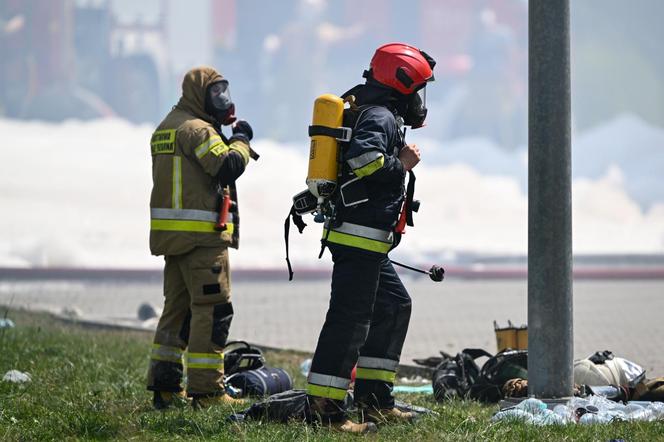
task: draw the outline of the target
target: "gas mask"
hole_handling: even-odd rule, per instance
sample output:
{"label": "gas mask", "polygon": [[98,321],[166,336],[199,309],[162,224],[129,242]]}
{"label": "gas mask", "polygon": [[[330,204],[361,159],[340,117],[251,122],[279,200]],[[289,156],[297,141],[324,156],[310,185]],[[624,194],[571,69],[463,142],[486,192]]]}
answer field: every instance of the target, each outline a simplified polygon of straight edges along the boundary
{"label": "gas mask", "polygon": [[214,118],[217,123],[221,125],[230,125],[236,121],[235,112],[235,107],[230,95],[229,84],[227,80],[222,80],[208,86],[205,99],[205,111]]}
{"label": "gas mask", "polygon": [[408,98],[403,116],[404,124],[411,127],[411,129],[416,129],[424,126],[425,120],[427,115],[426,100],[426,85],[415,93],[411,94]]}

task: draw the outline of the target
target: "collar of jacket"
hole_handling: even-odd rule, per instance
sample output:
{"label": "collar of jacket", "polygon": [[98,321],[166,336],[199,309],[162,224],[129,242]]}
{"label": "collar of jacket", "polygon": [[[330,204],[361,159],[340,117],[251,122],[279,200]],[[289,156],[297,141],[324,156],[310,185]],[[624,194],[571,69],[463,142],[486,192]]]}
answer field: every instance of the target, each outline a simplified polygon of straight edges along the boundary
{"label": "collar of jacket", "polygon": [[182,84],[182,95],[176,107],[196,117],[212,124],[215,123],[213,117],[205,111],[205,95],[208,85],[222,80],[224,77],[213,68],[205,66],[194,68],[185,74]]}

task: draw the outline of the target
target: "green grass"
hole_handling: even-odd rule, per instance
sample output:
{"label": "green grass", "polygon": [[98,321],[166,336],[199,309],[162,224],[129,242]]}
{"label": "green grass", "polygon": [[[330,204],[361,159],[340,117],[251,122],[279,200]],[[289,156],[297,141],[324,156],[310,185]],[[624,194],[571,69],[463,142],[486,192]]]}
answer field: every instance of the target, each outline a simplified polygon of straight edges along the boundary
{"label": "green grass", "polygon": [[[17,328],[0,330],[0,375],[13,368],[31,374],[32,382],[26,384],[0,383],[0,440],[58,440],[87,439],[180,440],[257,440],[268,441],[293,440],[358,440],[356,437],[298,423],[286,425],[254,422],[234,424],[227,420],[231,408],[222,408],[196,412],[188,408],[159,412],[151,410],[150,397],[144,386],[150,335],[136,332],[102,331],[63,323],[49,316],[10,310],[9,317],[15,321]],[[427,440],[488,440],[495,441],[518,440],[587,440],[606,441],[611,439],[640,440],[664,440],[664,422],[644,423],[616,423],[608,425],[553,427],[538,427],[513,423],[490,424],[490,418],[496,408],[465,401],[438,404],[426,395],[399,395],[400,399],[435,409],[441,415],[422,418],[415,426],[399,425],[382,427],[371,439],[412,441]],[[306,354],[294,352],[271,352],[266,355],[271,365],[284,367],[292,374],[298,387],[305,385],[297,367]]]}

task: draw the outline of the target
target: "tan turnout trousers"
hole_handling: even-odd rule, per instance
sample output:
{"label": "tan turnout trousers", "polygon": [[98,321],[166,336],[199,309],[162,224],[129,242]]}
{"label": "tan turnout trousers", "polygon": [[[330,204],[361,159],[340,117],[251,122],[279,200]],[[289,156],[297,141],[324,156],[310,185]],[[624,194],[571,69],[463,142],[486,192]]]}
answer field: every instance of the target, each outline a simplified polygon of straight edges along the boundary
{"label": "tan turnout trousers", "polygon": [[223,377],[224,371],[223,354],[233,314],[230,298],[230,273],[227,247],[198,247],[182,255],[165,255],[164,284],[164,309],[159,321],[153,344],[148,379],[148,390],[178,392],[182,390],[183,367],[186,367],[187,379],[186,389],[189,396],[206,396],[220,394],[224,391]]}

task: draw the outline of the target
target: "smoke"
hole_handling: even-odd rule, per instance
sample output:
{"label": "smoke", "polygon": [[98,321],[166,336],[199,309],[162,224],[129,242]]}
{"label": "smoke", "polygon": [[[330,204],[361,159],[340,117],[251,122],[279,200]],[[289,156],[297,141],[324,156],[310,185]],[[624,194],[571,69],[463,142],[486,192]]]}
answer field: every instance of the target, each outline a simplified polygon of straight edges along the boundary
{"label": "smoke", "polygon": [[[3,160],[0,164],[0,203],[3,208],[0,220],[0,266],[58,266],[133,268],[153,268],[162,266],[162,259],[150,256],[148,247],[151,170],[149,143],[152,127],[131,125],[123,120],[71,121],[60,124],[0,120],[0,130],[4,136]],[[523,153],[505,154],[478,140],[458,140],[449,149],[466,152],[456,158],[448,156],[443,161],[425,150],[422,164],[417,167],[417,198],[423,200],[420,212],[414,216],[416,227],[408,230],[398,251],[398,256],[433,257],[459,252],[525,254],[527,249],[527,199],[523,184],[524,164]],[[305,188],[308,146],[282,144],[263,139],[252,144],[261,155],[259,162],[252,162],[239,182],[241,225],[241,249],[230,256],[233,265],[244,268],[284,266],[284,220],[289,210],[292,195]],[[575,253],[664,253],[664,200],[660,199],[643,208],[626,190],[631,185],[617,160],[596,178],[576,178],[573,187]],[[299,267],[328,266],[327,259],[317,260],[321,228],[309,216],[303,236],[291,229],[291,254],[294,265]],[[492,154],[500,164],[500,172],[491,172],[482,166]],[[483,153],[475,166],[472,156],[473,146],[479,146]],[[429,152],[443,152],[447,146],[436,145]],[[584,143],[592,145],[592,138],[585,136]],[[663,187],[660,180],[656,192]]]}

